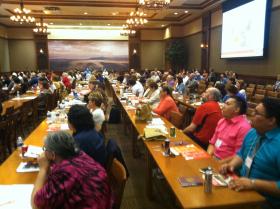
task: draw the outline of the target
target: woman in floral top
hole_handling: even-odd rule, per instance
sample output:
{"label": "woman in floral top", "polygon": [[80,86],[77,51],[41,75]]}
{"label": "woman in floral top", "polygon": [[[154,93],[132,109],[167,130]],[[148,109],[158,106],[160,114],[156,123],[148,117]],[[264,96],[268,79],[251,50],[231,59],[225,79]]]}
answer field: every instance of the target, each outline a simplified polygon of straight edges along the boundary
{"label": "woman in floral top", "polygon": [[31,202],[33,208],[52,209],[110,209],[112,204],[111,192],[106,172],[102,166],[87,155],[78,148],[73,138],[68,132],[60,132],[52,133],[48,135],[45,141],[44,152],[38,159],[40,170],[36,180],[32,194],[32,198]]}

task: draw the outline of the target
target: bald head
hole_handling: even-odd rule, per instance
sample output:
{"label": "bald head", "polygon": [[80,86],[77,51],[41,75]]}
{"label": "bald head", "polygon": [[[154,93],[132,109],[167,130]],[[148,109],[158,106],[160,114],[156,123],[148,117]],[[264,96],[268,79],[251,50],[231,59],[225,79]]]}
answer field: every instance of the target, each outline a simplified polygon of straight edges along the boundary
{"label": "bald head", "polygon": [[214,101],[218,102],[220,100],[221,96],[220,92],[217,88],[211,87],[207,89],[205,93],[205,95],[208,101]]}

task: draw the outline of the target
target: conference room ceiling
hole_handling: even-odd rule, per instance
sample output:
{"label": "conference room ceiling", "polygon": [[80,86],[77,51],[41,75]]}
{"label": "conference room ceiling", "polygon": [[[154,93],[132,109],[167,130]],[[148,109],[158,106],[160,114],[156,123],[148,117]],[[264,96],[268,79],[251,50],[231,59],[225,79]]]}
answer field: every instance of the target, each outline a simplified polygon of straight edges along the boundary
{"label": "conference room ceiling", "polygon": [[[79,25],[88,26],[122,26],[127,18],[130,12],[135,10],[137,6],[137,0],[120,0],[116,1],[112,0],[101,0],[97,1],[91,0],[24,0],[24,7],[31,10],[31,14],[38,20],[43,17],[45,22],[52,25],[81,26]],[[160,28],[172,25],[184,24],[200,16],[205,12],[219,7],[223,0],[173,0],[167,9],[159,10],[144,10],[147,15],[148,23],[144,28]],[[9,18],[14,12],[13,10],[19,6],[19,0],[0,0],[0,25],[8,27],[31,27],[28,24],[22,25],[12,22]]]}

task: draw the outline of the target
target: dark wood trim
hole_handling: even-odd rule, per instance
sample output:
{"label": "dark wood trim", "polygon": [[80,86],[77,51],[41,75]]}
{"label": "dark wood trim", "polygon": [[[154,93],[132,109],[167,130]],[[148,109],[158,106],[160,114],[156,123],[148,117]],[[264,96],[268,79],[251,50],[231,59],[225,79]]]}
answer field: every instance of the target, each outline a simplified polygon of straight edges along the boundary
{"label": "dark wood trim", "polygon": [[103,42],[110,41],[119,41],[117,42],[122,41],[126,42],[124,41],[128,42],[128,40],[106,40],[92,39],[48,39],[48,41],[105,41]]}
{"label": "dark wood trim", "polygon": [[7,38],[7,40],[21,41],[34,41],[34,38],[25,38],[27,39],[19,38]]}
{"label": "dark wood trim", "polygon": [[274,76],[260,76],[244,74],[238,74],[238,79],[244,80],[246,84],[252,83],[265,85],[268,84],[274,84],[277,79],[276,80],[276,75]]}
{"label": "dark wood trim", "polygon": [[201,31],[203,30],[190,34],[184,36],[181,38],[187,38],[192,36],[197,35],[203,32]]}

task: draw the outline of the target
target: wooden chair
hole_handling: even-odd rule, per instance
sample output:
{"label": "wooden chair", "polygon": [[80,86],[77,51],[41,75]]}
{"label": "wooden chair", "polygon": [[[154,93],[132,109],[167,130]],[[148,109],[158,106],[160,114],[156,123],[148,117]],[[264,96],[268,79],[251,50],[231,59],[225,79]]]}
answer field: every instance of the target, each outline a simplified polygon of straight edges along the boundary
{"label": "wooden chair", "polygon": [[184,123],[184,118],[182,114],[178,112],[172,111],[170,114],[170,121],[176,128],[181,129],[182,129],[183,121]]}
{"label": "wooden chair", "polygon": [[274,90],[273,85],[269,85],[271,84],[265,86],[265,90],[269,91],[273,91]]}
{"label": "wooden chair", "polygon": [[277,98],[279,94],[278,93],[278,92],[271,91],[267,91],[267,92],[266,96],[270,98]]}
{"label": "wooden chair", "polygon": [[253,90],[256,86],[256,84],[249,84],[248,86],[249,88],[253,88]]}
{"label": "wooden chair", "polygon": [[111,167],[108,173],[110,183],[112,187],[113,193],[115,197],[115,200],[113,205],[113,209],[120,209],[123,194],[125,186],[127,179],[127,174],[125,168],[118,160],[114,159],[113,159]]}
{"label": "wooden chair", "polygon": [[259,89],[257,88],[255,92],[255,94],[267,95],[266,94],[266,90],[264,89]]}
{"label": "wooden chair", "polygon": [[6,140],[7,144],[7,148],[9,152],[10,155],[16,147],[16,140],[18,132],[18,119],[20,116],[20,111],[17,111],[12,114],[7,116],[6,120],[7,122],[7,127],[6,132],[7,137]]}
{"label": "wooden chair", "polygon": [[266,87],[263,85],[258,85],[257,84],[256,89],[264,89]]}
{"label": "wooden chair", "polygon": [[7,131],[8,125],[7,121],[0,121],[0,163],[4,161],[7,157],[8,156],[7,151],[8,150],[7,143]]}

